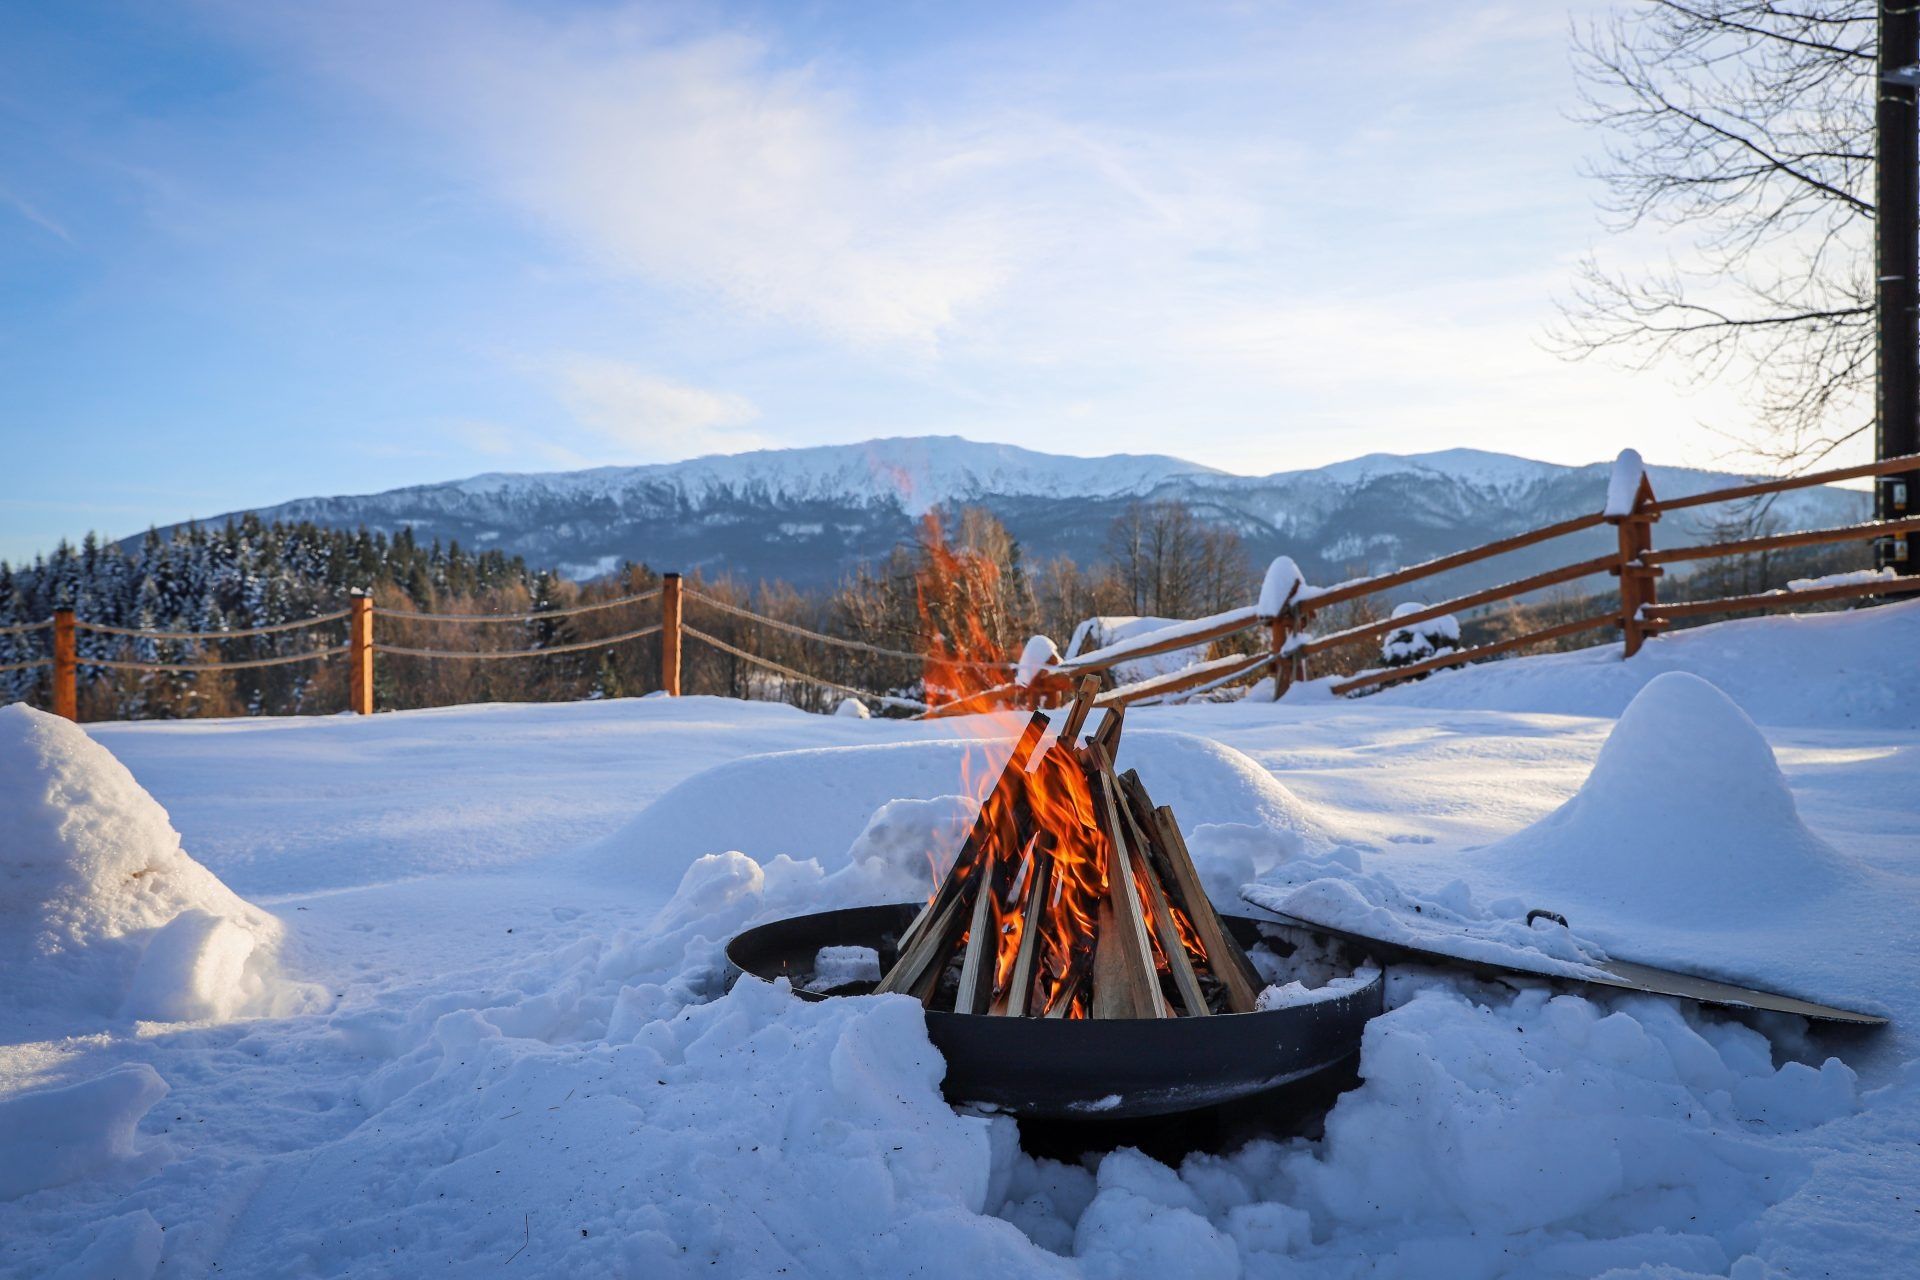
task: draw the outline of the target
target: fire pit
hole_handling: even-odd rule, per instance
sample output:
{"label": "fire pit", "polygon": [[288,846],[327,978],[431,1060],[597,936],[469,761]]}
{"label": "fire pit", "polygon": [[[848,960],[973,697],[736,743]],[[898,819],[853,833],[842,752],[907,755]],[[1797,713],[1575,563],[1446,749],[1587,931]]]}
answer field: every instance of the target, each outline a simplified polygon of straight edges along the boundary
{"label": "fire pit", "polygon": [[[999,1017],[928,1010],[927,1035],[948,1062],[943,1091],[954,1103],[987,1105],[1022,1116],[1118,1120],[1186,1111],[1244,1099],[1335,1067],[1358,1051],[1365,1022],[1382,1011],[1383,980],[1378,970],[1361,980],[1329,984],[1322,997],[1271,1009],[1198,1018],[1085,1018]],[[841,910],[780,920],[746,931],[733,939],[726,951],[732,969],[764,981],[786,976],[804,999],[827,999],[828,993],[805,990],[823,946],[866,946],[886,958],[922,906],[912,903]],[[1264,937],[1280,946],[1314,945],[1311,933],[1229,915],[1221,918],[1242,945],[1252,947]],[[871,980],[834,989],[832,995],[860,994],[876,985]]]}
{"label": "fire pit", "polygon": [[[1311,949],[1319,990],[1289,985],[1284,998],[1262,1002],[1266,979],[1247,954],[1268,929],[1268,969],[1281,972],[1309,937],[1216,912],[1170,809],[1155,807],[1137,773],[1114,769],[1123,711],[1113,706],[1083,745],[1078,738],[1099,693],[1091,676],[1056,726],[1045,714],[1034,713],[983,798],[972,828],[926,903],[836,912],[766,925],[735,938],[728,955],[740,971],[768,979],[784,976],[817,994],[901,993],[927,1006],[929,1034],[947,1056],[949,1096],[1027,1114],[1150,1115],[1210,1105],[1264,1090],[1332,1066],[1358,1049],[1361,1026],[1382,1005],[1379,974],[1357,979],[1353,957]],[[869,972],[831,971],[857,956]]]}

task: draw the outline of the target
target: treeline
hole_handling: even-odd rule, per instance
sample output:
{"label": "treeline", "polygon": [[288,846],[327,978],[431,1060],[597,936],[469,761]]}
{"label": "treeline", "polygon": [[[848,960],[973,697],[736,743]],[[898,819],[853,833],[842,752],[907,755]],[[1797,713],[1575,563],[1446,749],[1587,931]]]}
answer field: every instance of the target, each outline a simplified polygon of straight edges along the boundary
{"label": "treeline", "polygon": [[[803,592],[785,583],[687,577],[686,624],[746,652],[835,684],[923,700],[923,663],[875,651],[951,653],[984,660],[1011,658],[1034,633],[1066,641],[1081,620],[1103,614],[1191,617],[1246,603],[1255,573],[1236,535],[1205,525],[1180,503],[1140,503],[1114,521],[1104,561],[1086,567],[1064,557],[1029,565],[1020,545],[988,512],[968,508],[924,523],[917,538],[878,564],[862,566],[833,591]],[[341,611],[353,590],[367,589],[385,612],[471,615],[469,625],[382,615],[375,629],[380,642],[405,648],[492,653],[557,649],[638,630],[660,620],[655,600],[561,615],[576,606],[652,592],[660,576],[641,563],[583,584],[530,568],[517,557],[366,531],[347,532],[245,517],[218,528],[191,527],[168,539],[151,533],[131,551],[92,536],[17,567],[0,561],[0,626],[45,620],[57,606],[71,606],[82,621],[129,629],[190,632],[241,631]],[[335,647],[346,641],[347,623],[343,619],[312,628],[208,641],[140,639],[80,631],[80,715],[87,720],[332,713],[346,706],[346,664],[336,658],[262,668],[232,664]],[[515,659],[426,658],[384,653],[376,664],[376,703],[384,708],[638,696],[659,688],[660,640],[655,636],[605,647]],[[781,699],[815,710],[830,709],[843,696],[831,688],[791,679],[690,638],[683,650],[683,692]],[[0,701],[50,702],[47,671],[0,672]],[[710,606],[699,595],[855,643],[840,647],[773,629]],[[44,632],[0,636],[0,667],[46,656],[51,638]],[[96,665],[101,661],[223,665],[203,672],[129,671]],[[478,621],[501,614],[544,614],[525,622]]]}

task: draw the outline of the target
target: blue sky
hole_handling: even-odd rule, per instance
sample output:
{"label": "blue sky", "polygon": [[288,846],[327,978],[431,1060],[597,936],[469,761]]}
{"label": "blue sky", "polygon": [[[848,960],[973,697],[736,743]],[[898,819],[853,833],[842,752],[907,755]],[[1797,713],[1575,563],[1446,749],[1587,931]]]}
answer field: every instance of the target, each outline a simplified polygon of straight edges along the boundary
{"label": "blue sky", "polygon": [[1580,166],[1602,142],[1565,118],[1573,96],[1565,5],[1457,0],[1187,4],[893,4],[107,3],[69,0],[0,8],[0,556],[20,558],[93,528],[108,534],[309,494],[369,491],[484,472],[667,460],[716,451],[939,432],[1073,453],[1165,452],[1248,473],[1463,445],[1584,463],[1631,443],[1662,462],[1713,462],[1742,411],[1730,388],[1684,394],[1667,377],[1557,360],[1541,343],[1575,259],[1603,237]]}

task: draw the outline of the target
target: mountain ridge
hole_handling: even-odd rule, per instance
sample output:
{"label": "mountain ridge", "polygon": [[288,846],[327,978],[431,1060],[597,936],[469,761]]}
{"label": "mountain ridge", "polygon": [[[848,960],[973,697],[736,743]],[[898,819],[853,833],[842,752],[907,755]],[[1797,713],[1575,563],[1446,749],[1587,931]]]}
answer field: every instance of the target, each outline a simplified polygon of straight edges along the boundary
{"label": "mountain ridge", "polygon": [[[1136,500],[1183,500],[1203,519],[1238,530],[1256,562],[1285,551],[1320,579],[1381,571],[1600,508],[1610,464],[1568,466],[1464,447],[1412,455],[1374,453],[1319,467],[1248,477],[1158,454],[1084,458],[948,437],[891,437],[850,444],[712,455],[678,462],[542,473],[497,472],[361,495],[315,496],[253,509],[258,517],[413,535],[524,556],[532,564],[585,578],[613,571],[624,559],[672,569],[823,585],[914,535],[917,518],[941,506],[983,505],[1007,524],[1033,561],[1064,553],[1084,562],[1099,556],[1112,518]],[[1773,511],[1784,528],[1851,522],[1864,517],[1869,497],[1857,491],[1821,488],[1782,494]],[[1744,481],[1748,476],[1655,465],[1648,468],[1656,493],[1675,497]],[[1666,542],[1700,540],[1702,512],[1687,512],[1668,522]],[[1465,573],[1452,581],[1485,582],[1523,572],[1511,558],[1498,573]],[[1566,559],[1550,548],[1539,568]],[[1584,540],[1597,544],[1612,537],[1602,528]]]}

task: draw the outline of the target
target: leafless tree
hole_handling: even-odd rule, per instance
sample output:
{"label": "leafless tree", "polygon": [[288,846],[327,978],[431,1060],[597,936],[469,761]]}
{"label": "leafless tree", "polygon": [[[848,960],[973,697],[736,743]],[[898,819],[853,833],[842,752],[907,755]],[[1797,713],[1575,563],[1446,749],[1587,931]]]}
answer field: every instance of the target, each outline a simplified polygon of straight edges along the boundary
{"label": "leafless tree", "polygon": [[1697,383],[1732,376],[1742,379],[1758,413],[1754,428],[1731,433],[1741,445],[1785,470],[1806,465],[1870,428],[1874,349],[1872,241],[1875,7],[1871,0],[1638,0],[1630,8],[1575,32],[1575,61],[1582,83],[1581,119],[1610,133],[1613,142],[1591,172],[1605,189],[1600,205],[1612,231],[1663,226],[1680,242],[1664,268],[1642,272],[1614,270],[1593,256],[1582,263],[1551,340],[1567,356],[1610,353],[1639,368],[1671,360]]}

